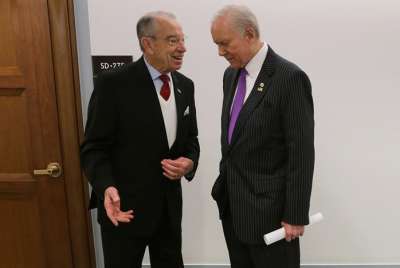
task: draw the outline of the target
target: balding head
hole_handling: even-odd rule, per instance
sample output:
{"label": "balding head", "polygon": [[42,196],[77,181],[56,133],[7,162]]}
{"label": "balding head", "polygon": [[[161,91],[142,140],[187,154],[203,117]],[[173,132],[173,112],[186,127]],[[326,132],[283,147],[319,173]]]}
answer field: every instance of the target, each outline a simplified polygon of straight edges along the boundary
{"label": "balding head", "polygon": [[174,14],[168,12],[162,11],[156,11],[154,12],[150,12],[146,14],[142,17],[139,20],[136,27],[138,40],[139,40],[139,44],[142,51],[143,51],[143,48],[141,40],[143,36],[144,37],[155,36],[158,28],[158,21],[161,19],[165,19],[176,20],[176,18]]}
{"label": "balding head", "polygon": [[258,24],[257,20],[255,16],[250,9],[245,6],[239,5],[227,5],[218,11],[214,17],[212,23],[221,18],[224,18],[230,25],[231,23],[232,28],[243,34],[245,33],[246,29],[250,27],[254,30],[255,35],[256,39],[260,37],[260,33]]}
{"label": "balding head", "polygon": [[257,21],[253,13],[248,8],[243,6],[230,5],[221,9],[215,16],[212,22],[211,29],[213,40],[217,46],[219,55],[224,57],[230,64],[234,68],[242,68],[246,66],[248,62],[252,59],[263,45],[259,37],[260,36]]}

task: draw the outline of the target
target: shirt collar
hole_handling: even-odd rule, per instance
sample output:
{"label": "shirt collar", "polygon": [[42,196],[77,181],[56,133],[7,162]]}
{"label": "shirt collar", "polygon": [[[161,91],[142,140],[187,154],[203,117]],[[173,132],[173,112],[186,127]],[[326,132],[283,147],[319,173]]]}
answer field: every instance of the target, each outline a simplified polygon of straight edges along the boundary
{"label": "shirt collar", "polygon": [[264,41],[262,46],[257,53],[249,62],[246,66],[245,68],[248,74],[251,78],[256,79],[259,73],[266,58],[268,51],[268,47]]}
{"label": "shirt collar", "polygon": [[[148,69],[150,74],[153,81],[160,78],[158,77],[162,74],[149,63],[148,62],[144,56],[143,59],[144,57],[144,61]],[[171,82],[171,74],[170,72],[166,74],[170,79]]]}

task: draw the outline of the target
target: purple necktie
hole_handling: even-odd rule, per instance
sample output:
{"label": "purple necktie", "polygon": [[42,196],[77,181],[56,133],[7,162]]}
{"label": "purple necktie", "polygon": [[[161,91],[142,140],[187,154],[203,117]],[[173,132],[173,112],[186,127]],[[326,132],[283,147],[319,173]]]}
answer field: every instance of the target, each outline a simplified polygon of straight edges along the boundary
{"label": "purple necktie", "polygon": [[242,68],[238,79],[237,89],[235,97],[232,108],[228,132],[228,143],[230,144],[235,125],[243,104],[246,92],[246,76],[247,72],[246,69]]}

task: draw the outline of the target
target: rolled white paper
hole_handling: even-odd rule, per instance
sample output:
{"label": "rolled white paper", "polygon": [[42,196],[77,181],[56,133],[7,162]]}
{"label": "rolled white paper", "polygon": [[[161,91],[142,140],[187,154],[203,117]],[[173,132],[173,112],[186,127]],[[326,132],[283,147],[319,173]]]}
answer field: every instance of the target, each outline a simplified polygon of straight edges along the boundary
{"label": "rolled white paper", "polygon": [[[276,230],[264,235],[264,240],[267,245],[269,245],[278,241],[285,238],[285,230],[282,226],[282,228]],[[319,222],[323,219],[323,217],[322,213],[317,213],[309,217],[309,225],[312,225]]]}

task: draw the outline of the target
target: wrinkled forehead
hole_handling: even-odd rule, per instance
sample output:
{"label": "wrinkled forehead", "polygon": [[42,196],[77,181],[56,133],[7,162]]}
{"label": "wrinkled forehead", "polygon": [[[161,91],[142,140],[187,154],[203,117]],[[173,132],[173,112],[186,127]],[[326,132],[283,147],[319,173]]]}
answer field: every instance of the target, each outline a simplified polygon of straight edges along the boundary
{"label": "wrinkled forehead", "polygon": [[230,39],[235,37],[238,35],[238,31],[233,26],[229,18],[225,17],[217,17],[213,22],[211,28],[211,32],[214,39],[214,41],[223,41],[223,39]]}

